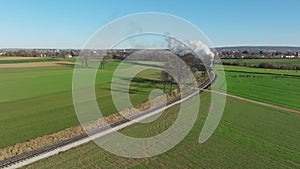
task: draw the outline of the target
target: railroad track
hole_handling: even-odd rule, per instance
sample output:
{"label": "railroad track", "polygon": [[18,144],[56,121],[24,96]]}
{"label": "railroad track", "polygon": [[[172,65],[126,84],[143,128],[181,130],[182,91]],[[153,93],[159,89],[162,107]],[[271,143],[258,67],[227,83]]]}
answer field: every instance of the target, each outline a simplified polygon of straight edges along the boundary
{"label": "railroad track", "polygon": [[[210,76],[198,89],[194,89],[187,93],[181,97],[178,97],[169,102],[165,105],[159,106],[125,118],[113,123],[88,131],[85,133],[66,139],[57,142],[34,150],[29,152],[25,153],[0,161],[0,168],[15,168],[27,165],[38,160],[49,157],[63,151],[57,151],[57,153],[53,152],[60,148],[67,147],[64,151],[75,147],[86,143],[94,139],[88,137],[99,135],[99,133],[109,133],[108,130],[113,129],[117,130],[123,125],[134,120],[141,118],[154,112],[161,112],[163,109],[171,107],[184,101],[189,99],[210,86],[214,82],[216,78],[216,74],[214,72],[210,72]],[[35,158],[37,160],[32,160],[26,163],[25,161],[29,160]],[[44,155],[44,157],[36,158],[36,157]],[[74,143],[82,141],[77,145]],[[106,134],[98,136],[100,137]],[[132,124],[126,125],[128,126]],[[24,164],[19,164],[22,163]]]}

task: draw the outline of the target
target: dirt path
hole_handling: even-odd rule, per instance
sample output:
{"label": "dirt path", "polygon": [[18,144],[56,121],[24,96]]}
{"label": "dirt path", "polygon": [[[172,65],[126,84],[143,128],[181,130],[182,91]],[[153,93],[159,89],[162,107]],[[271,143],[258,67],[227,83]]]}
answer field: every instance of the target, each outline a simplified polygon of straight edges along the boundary
{"label": "dirt path", "polygon": [[51,66],[68,65],[74,65],[75,63],[68,62],[64,61],[57,61],[53,62],[35,62],[25,63],[21,63],[5,64],[0,64],[0,68],[17,68],[34,67],[40,67]]}
{"label": "dirt path", "polygon": [[266,103],[258,101],[257,101],[250,99],[237,96],[230,94],[225,93],[217,91],[209,90],[205,90],[203,91],[211,92],[227,96],[237,99],[244,101],[245,101],[261,105],[273,108],[280,110],[291,112],[295,113],[300,114],[300,111],[298,110],[296,110],[292,109],[279,106]]}

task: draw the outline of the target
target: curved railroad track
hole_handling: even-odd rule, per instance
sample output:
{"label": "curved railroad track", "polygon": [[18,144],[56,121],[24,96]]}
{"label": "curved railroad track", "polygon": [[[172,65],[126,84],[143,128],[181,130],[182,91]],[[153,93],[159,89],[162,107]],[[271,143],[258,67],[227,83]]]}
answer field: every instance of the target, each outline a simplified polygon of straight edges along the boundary
{"label": "curved railroad track", "polygon": [[210,77],[197,89],[192,90],[181,97],[178,97],[169,102],[165,105],[159,106],[125,118],[118,121],[110,124],[87,132],[67,139],[62,140],[57,142],[34,150],[29,152],[12,157],[8,158],[4,160],[0,161],[0,168],[16,168],[24,166],[37,161],[54,155],[86,143],[92,140],[115,131],[126,127],[136,122],[133,121],[139,121],[139,119],[143,119],[158,113],[165,109],[169,108],[187,100],[198,94],[205,89],[207,89],[216,79],[216,75],[214,72],[210,72]]}

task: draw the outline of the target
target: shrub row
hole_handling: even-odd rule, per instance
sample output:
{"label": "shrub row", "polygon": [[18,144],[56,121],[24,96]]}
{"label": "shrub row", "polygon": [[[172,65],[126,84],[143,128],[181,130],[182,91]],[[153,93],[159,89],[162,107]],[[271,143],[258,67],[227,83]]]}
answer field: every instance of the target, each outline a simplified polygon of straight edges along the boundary
{"label": "shrub row", "polygon": [[264,62],[255,64],[253,63],[237,62],[225,62],[227,61],[223,62],[223,65],[227,65],[240,66],[244,66],[256,68],[260,68],[275,69],[294,70],[300,70],[300,65],[288,64],[283,64],[271,62]]}

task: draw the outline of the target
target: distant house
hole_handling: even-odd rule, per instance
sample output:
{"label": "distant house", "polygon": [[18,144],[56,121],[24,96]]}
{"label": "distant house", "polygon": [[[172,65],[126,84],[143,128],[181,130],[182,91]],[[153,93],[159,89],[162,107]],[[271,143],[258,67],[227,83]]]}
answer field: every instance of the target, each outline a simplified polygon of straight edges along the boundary
{"label": "distant house", "polygon": [[292,56],[287,56],[283,55],[280,57],[290,59],[296,58],[296,56],[290,55]]}
{"label": "distant house", "polygon": [[67,54],[66,53],[65,58],[71,58],[74,57],[70,54]]}
{"label": "distant house", "polygon": [[286,58],[294,58],[296,57],[292,55],[290,56],[286,56]]}
{"label": "distant house", "polygon": [[40,57],[47,57],[47,54],[43,53],[42,54],[41,52]]}

